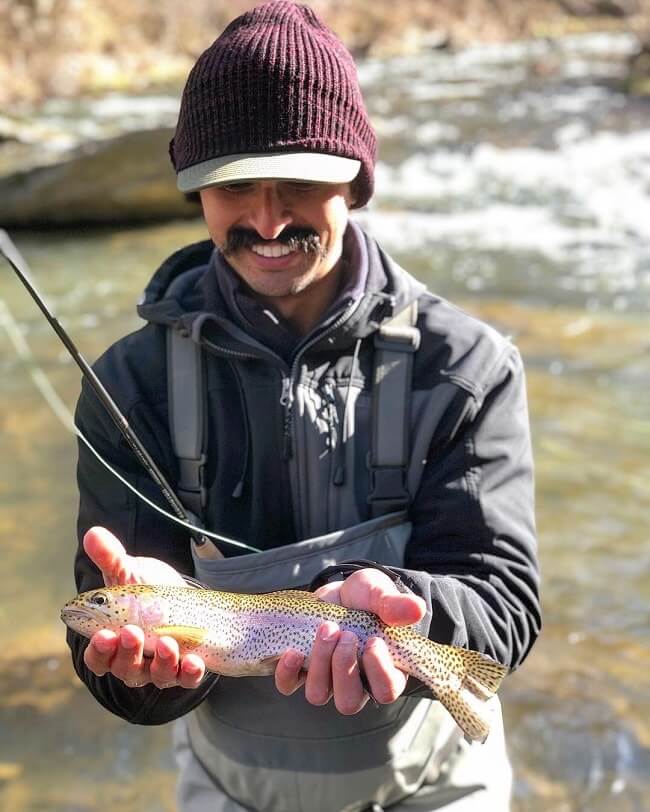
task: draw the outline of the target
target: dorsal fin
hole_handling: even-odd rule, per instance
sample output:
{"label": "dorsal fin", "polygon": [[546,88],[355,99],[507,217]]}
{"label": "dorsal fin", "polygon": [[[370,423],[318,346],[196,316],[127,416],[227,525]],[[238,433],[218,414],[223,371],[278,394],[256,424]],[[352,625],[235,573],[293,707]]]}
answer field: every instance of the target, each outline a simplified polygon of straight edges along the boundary
{"label": "dorsal fin", "polygon": [[265,597],[277,598],[281,601],[283,598],[296,599],[300,599],[319,600],[318,596],[311,592],[300,590],[283,590],[266,593]]}

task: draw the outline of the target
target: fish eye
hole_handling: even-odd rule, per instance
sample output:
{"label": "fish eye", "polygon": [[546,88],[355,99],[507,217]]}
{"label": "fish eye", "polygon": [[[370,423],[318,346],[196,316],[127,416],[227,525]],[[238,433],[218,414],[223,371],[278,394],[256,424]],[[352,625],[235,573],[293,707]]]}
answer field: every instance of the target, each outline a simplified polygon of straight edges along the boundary
{"label": "fish eye", "polygon": [[108,602],[108,597],[105,593],[97,592],[90,599],[90,603],[99,606],[105,606]]}

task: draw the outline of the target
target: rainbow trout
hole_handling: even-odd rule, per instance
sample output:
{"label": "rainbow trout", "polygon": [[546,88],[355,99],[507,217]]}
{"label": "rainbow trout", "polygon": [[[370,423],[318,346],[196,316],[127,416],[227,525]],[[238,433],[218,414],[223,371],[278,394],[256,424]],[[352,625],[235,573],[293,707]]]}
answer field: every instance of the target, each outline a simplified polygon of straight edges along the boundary
{"label": "rainbow trout", "polygon": [[289,647],[300,652],[308,659],[318,627],[323,621],[334,621],[343,630],[351,630],[359,638],[361,654],[366,641],[373,636],[384,639],[397,667],[425,684],[448,711],[469,739],[484,741],[489,733],[489,707],[486,703],[496,691],[507,669],[483,654],[434,642],[416,632],[413,627],[392,627],[384,625],[375,614],[322,601],[311,593],[292,590],[253,595],[171,586],[126,585],[101,588],[81,594],[63,607],[61,617],[67,626],[87,637],[102,629],[118,630],[129,623],[141,627],[145,634],[145,653],[152,654],[157,637],[169,636],[177,640],[182,654],[192,652],[202,657],[208,670],[231,677],[272,675],[279,656]]}

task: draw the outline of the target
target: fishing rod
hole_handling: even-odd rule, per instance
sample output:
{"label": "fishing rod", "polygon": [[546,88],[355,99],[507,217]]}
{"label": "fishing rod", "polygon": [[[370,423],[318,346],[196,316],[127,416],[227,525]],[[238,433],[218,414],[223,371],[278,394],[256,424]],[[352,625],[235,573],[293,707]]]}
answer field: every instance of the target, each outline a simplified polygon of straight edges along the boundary
{"label": "fishing rod", "polygon": [[[167,502],[173,511],[173,515],[163,512],[167,516],[191,530],[196,544],[200,546],[205,544],[208,537],[239,547],[253,551],[258,550],[243,543],[197,527],[197,518],[188,512],[145,447],[131,427],[123,414],[92,368],[83,357],[69,335],[49,308],[31,280],[26,269],[26,264],[7,232],[0,228],[0,253],[9,264],[81,371],[84,378],[88,383],[141,464],[160,489]],[[124,480],[99,454],[73,423],[76,432],[85,443],[107,468],[149,504],[159,509]]]}

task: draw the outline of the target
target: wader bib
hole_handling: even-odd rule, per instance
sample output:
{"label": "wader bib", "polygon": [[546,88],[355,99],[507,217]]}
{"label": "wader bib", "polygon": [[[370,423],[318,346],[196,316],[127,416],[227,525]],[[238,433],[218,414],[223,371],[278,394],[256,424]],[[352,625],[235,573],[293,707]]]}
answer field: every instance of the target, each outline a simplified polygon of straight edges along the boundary
{"label": "wader bib", "polygon": [[[492,812],[507,811],[511,779],[499,713],[495,713],[495,725],[486,745],[470,747],[459,735],[459,729],[440,703],[425,698],[403,697],[388,705],[378,706],[370,702],[355,716],[341,716],[331,702],[323,708],[308,704],[301,690],[286,698],[276,690],[273,677],[228,678],[221,676],[204,702],[175,726],[175,743],[180,772],[177,801],[181,812],[359,812],[388,808],[413,812],[446,808],[454,810],[488,809]],[[196,578],[212,589],[256,593],[289,588],[305,588],[325,567],[363,558],[387,566],[404,567],[404,551],[412,530],[405,513],[412,481],[407,475],[411,364],[417,344],[414,307],[409,312],[392,320],[376,338],[372,436],[369,463],[371,470],[371,518],[340,530],[262,552],[228,559],[213,556],[214,547],[191,544]],[[187,380],[200,380],[200,351],[190,340],[171,336],[170,358],[184,359],[185,375],[175,388],[170,374],[170,414],[176,453],[181,462],[182,488],[190,508],[203,502],[201,472],[205,456],[199,428],[203,423],[199,396]],[[190,411],[182,404],[192,390]]]}

